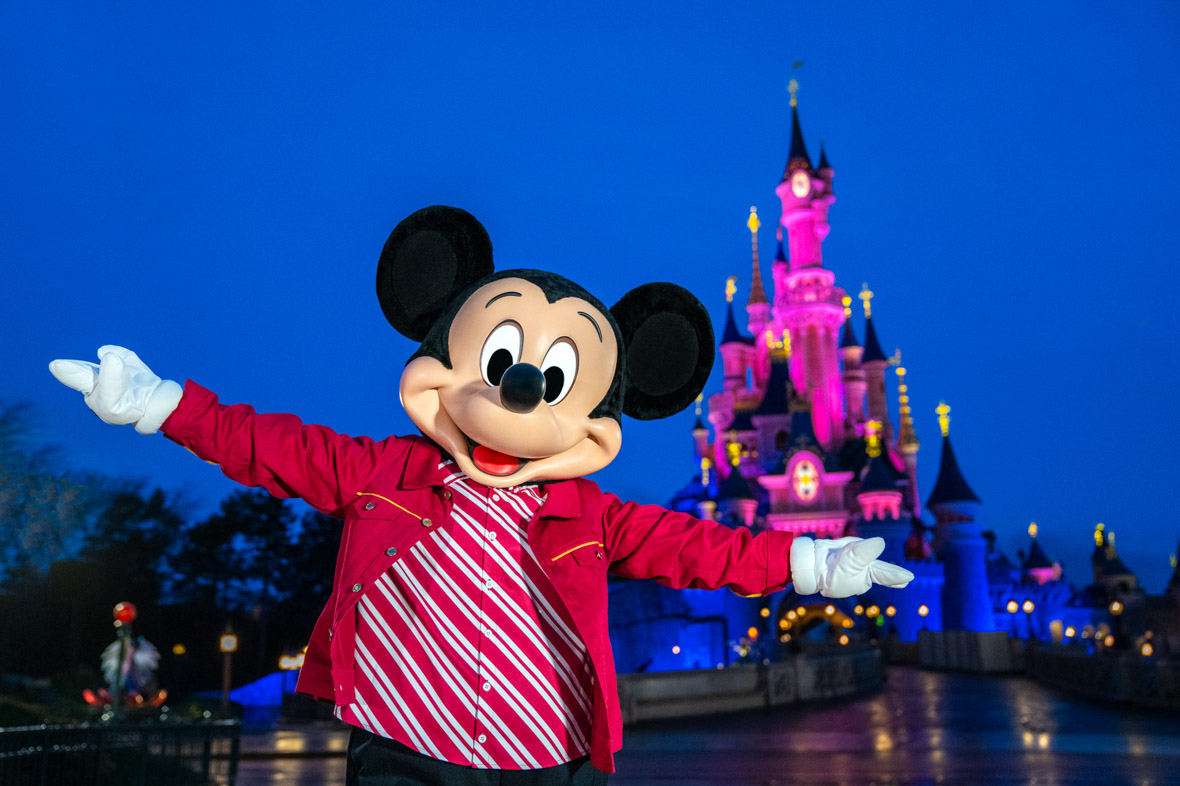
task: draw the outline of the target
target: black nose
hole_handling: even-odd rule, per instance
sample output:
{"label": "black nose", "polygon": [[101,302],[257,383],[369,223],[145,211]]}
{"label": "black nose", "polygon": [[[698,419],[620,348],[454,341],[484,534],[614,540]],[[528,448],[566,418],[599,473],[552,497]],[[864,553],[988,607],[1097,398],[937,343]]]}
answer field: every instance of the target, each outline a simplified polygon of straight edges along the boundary
{"label": "black nose", "polygon": [[543,398],[545,390],[545,378],[540,369],[528,363],[518,363],[505,370],[500,382],[500,397],[503,406],[512,412],[523,413],[533,411]]}

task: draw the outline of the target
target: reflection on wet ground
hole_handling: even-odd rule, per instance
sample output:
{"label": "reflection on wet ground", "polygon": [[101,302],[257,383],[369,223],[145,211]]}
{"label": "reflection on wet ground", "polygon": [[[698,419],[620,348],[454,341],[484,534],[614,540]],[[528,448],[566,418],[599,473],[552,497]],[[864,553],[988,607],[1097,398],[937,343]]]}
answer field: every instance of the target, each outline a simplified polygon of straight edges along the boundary
{"label": "reflection on wet ground", "polygon": [[[623,751],[616,758],[618,773],[610,779],[611,786],[716,786],[742,784],[757,786],[904,784],[1059,784],[1066,786],[1095,784],[1180,785],[1180,715],[1121,708],[1076,700],[1050,691],[1027,678],[956,675],[893,667],[885,689],[860,699],[646,724],[625,730]],[[286,751],[288,758],[243,760],[239,773],[239,786],[343,784],[343,756],[299,758],[301,752],[344,749],[347,731],[333,727],[313,727],[244,738],[244,752]]]}

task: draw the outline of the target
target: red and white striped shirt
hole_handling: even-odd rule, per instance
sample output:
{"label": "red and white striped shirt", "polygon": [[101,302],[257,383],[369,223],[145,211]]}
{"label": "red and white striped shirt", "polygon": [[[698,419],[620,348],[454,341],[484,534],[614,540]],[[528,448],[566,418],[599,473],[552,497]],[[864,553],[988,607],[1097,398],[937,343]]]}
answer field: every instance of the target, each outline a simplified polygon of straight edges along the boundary
{"label": "red and white striped shirt", "polygon": [[454,496],[450,522],[416,544],[367,590],[356,607],[356,702],[336,708],[340,720],[402,743],[426,755],[452,763],[487,769],[532,769],[557,765],[589,754],[593,671],[585,646],[526,538],[527,525],[545,500],[536,487],[488,488],[472,481],[448,459],[437,465],[441,480]]}

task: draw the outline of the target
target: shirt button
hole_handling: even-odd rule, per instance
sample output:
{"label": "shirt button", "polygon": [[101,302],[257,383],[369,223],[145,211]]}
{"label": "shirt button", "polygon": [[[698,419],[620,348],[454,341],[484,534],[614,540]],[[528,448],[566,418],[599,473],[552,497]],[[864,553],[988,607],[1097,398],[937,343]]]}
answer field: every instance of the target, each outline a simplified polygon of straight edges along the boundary
{"label": "shirt button", "polygon": [[363,587],[362,583],[357,583],[352,586],[351,591],[355,593],[356,592],[360,592]]}
{"label": "shirt button", "polygon": [[448,489],[444,489],[441,494],[442,498],[445,500],[450,500],[452,497],[452,492]]}
{"label": "shirt button", "polygon": [[497,537],[497,533],[494,531],[492,531],[488,533],[488,538],[491,540],[495,540]]}
{"label": "shirt button", "polygon": [[483,744],[481,743],[485,743],[487,738],[485,734],[480,734],[477,738],[477,742]]}
{"label": "shirt button", "polygon": [[334,631],[329,629],[328,634],[328,640],[332,640],[334,635]]}
{"label": "shirt button", "polygon": [[422,521],[423,526],[428,527],[432,526],[433,522],[430,518],[423,518]]}
{"label": "shirt button", "polygon": [[364,506],[365,511],[366,510],[373,510],[375,507],[375,503],[371,501]]}
{"label": "shirt button", "polygon": [[500,498],[499,494],[492,494],[490,498],[494,501],[498,501],[501,499]]}
{"label": "shirt button", "polygon": [[489,682],[484,682],[482,686],[482,690],[487,691],[491,690],[491,683]]}
{"label": "shirt button", "polygon": [[389,547],[385,552],[386,556],[394,556],[397,554],[398,550],[396,547]]}
{"label": "shirt button", "polygon": [[485,581],[484,585],[485,589],[489,589],[492,588],[493,584],[492,580],[489,579]]}
{"label": "shirt button", "polygon": [[597,559],[602,559],[603,557],[602,552],[598,550],[596,550],[595,554]]}

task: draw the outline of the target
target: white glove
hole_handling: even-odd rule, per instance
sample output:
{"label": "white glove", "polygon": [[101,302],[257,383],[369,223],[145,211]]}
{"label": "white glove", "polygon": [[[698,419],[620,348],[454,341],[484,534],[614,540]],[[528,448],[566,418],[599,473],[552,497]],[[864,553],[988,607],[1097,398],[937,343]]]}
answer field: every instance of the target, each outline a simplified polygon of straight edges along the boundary
{"label": "white glove", "polygon": [[806,595],[819,591],[821,595],[831,598],[842,598],[865,593],[873,583],[888,587],[899,588],[906,586],[915,577],[911,572],[899,566],[877,559],[884,550],[885,542],[881,537],[866,539],[852,537],[813,540],[806,537],[796,537],[791,547],[790,557],[792,576],[796,593]]}
{"label": "white glove", "polygon": [[134,423],[137,431],[143,434],[154,434],[178,405],[183,391],[179,384],[170,380],[162,380],[145,365],[134,352],[119,346],[105,345],[98,349],[99,364],[78,360],[54,360],[49,365],[49,371],[62,383],[84,394],[85,403],[104,422],[116,425]]}

